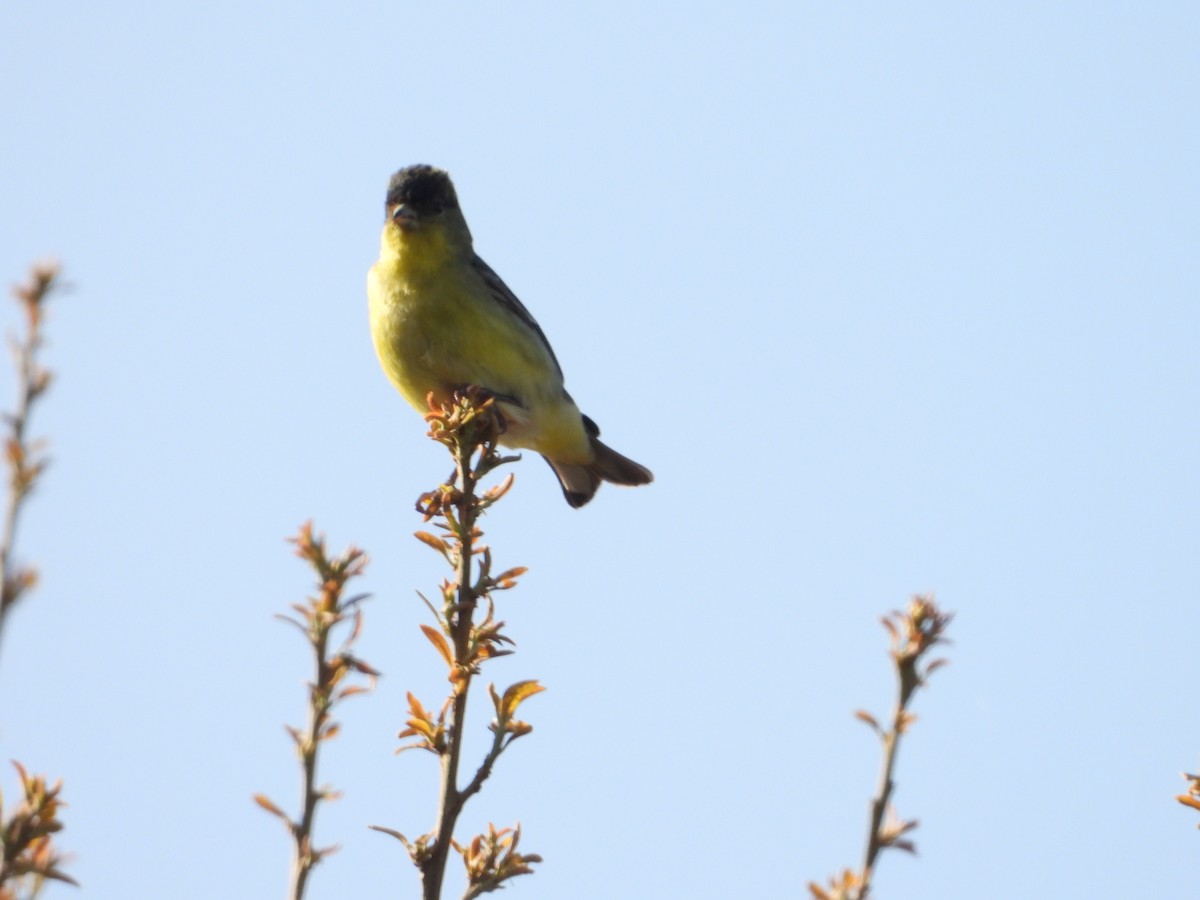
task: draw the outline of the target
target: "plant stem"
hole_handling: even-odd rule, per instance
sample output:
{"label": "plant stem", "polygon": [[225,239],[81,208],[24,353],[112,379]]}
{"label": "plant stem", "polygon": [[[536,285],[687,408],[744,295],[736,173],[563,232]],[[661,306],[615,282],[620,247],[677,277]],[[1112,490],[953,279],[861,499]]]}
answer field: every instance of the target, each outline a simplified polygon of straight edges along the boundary
{"label": "plant stem", "polygon": [[37,354],[43,343],[41,328],[43,304],[54,286],[58,272],[57,265],[35,266],[29,286],[15,288],[14,292],[26,311],[26,335],[22,341],[13,343],[18,385],[18,408],[7,417],[9,422],[8,448],[9,472],[9,487],[3,519],[3,532],[0,538],[0,646],[9,609],[15,604],[19,593],[28,585],[17,583],[20,575],[13,564],[12,557],[20,511],[32,488],[41,466],[31,458],[35,452],[26,442],[26,428],[35,400],[45,390],[49,377],[48,373],[39,372]]}
{"label": "plant stem", "polygon": [[[447,750],[443,755],[436,838],[430,855],[422,871],[424,900],[440,900],[444,875],[456,823],[466,797],[458,790],[458,776],[471,674],[469,665],[462,665],[457,673],[462,680],[456,683],[450,714]],[[456,662],[461,663],[469,658],[471,633],[477,600],[471,575],[476,514],[475,498],[476,476],[470,462],[475,447],[461,435],[455,446],[455,457],[461,491],[457,507],[458,532],[457,591],[453,614],[452,627]]]}
{"label": "plant stem", "polygon": [[[0,582],[3,586],[0,598],[0,648],[3,643],[3,634],[8,611],[13,604],[9,594],[9,585],[13,574],[11,570],[11,551],[15,542],[18,514],[25,495],[14,485],[9,489],[4,518],[2,543],[0,543]],[[21,411],[13,417],[13,431],[17,436],[11,439],[20,444],[21,440],[19,428],[23,431],[25,417]]]}
{"label": "plant stem", "polygon": [[919,682],[915,675],[915,668],[901,664],[898,669],[899,677],[898,695],[890,729],[882,736],[884,751],[880,777],[876,793],[871,802],[870,830],[861,873],[862,879],[858,894],[858,900],[868,900],[874,865],[883,846],[882,835],[883,821],[894,785],[893,774],[898,754],[899,739],[903,729],[907,706]]}
{"label": "plant stem", "polygon": [[301,818],[294,826],[295,854],[293,861],[291,900],[302,900],[309,876],[316,864],[312,841],[315,814],[320,798],[316,785],[317,753],[321,734],[328,717],[327,687],[329,676],[326,659],[329,631],[324,625],[318,625],[314,643],[316,662],[316,677],[310,691],[308,730],[302,749],[303,807]]}

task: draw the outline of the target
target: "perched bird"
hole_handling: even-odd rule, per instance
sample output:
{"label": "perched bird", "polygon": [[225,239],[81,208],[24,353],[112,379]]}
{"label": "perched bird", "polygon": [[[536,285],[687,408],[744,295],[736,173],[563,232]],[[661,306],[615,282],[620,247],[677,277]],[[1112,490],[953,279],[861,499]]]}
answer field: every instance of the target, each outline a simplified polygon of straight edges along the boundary
{"label": "perched bird", "polygon": [[422,414],[427,411],[427,394],[443,402],[457,389],[472,384],[490,391],[505,424],[500,443],[513,448],[527,448],[540,453],[554,470],[569,505],[579,508],[592,498],[603,480],[630,486],[652,482],[652,472],[601,443],[596,423],[582,414],[564,388],[562,370],[540,326],[502,280],[476,253],[451,180],[445,171],[424,164],[398,170],[388,184],[380,256],[368,273],[370,320],[374,345],[385,373],[407,401]]}

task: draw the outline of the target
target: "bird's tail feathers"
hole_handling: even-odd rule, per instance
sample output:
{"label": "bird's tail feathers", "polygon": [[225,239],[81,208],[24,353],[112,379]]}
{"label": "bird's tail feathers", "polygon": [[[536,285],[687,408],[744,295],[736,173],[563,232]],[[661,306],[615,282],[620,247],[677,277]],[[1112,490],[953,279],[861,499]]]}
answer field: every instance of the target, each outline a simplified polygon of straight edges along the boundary
{"label": "bird's tail feathers", "polygon": [[590,468],[603,480],[616,484],[631,486],[645,485],[653,481],[653,475],[649,469],[618,453],[593,436],[591,442],[595,455],[595,459]]}
{"label": "bird's tail feathers", "polygon": [[568,504],[574,508],[580,507],[590,501],[603,481],[630,486],[648,484],[654,479],[650,470],[613,450],[592,435],[591,441],[595,459],[589,464],[567,463],[544,457],[557,476]]}

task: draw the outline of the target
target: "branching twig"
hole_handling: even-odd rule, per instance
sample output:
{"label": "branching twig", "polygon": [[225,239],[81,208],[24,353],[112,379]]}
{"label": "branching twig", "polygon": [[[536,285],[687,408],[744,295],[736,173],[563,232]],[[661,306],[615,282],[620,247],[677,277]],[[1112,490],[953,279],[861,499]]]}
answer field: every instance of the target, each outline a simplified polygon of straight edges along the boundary
{"label": "branching twig", "polygon": [[889,805],[894,786],[894,775],[900,739],[917,718],[909,709],[912,698],[931,673],[946,663],[943,659],[933,660],[922,667],[923,658],[934,645],[947,642],[944,634],[953,616],[940,611],[931,598],[918,596],[913,599],[905,612],[894,612],[882,620],[892,639],[891,655],[896,667],[898,682],[897,700],[887,730],[883,728],[873,716],[862,710],[855,715],[874,730],[882,744],[883,758],[877,791],[871,801],[868,839],[861,871],[846,869],[825,888],[810,882],[809,889],[815,900],[868,900],[879,854],[888,847],[915,853],[915,844],[904,836],[917,827],[918,822],[899,819]]}
{"label": "branching twig", "polygon": [[[288,726],[287,730],[294,742],[301,761],[303,786],[302,809],[298,820],[293,820],[265,795],[255,795],[256,803],[283,821],[295,841],[290,892],[290,900],[302,900],[311,872],[322,859],[336,851],[337,845],[317,849],[313,842],[313,829],[318,803],[338,796],[328,788],[316,786],[319,745],[337,735],[340,725],[331,718],[335,704],[349,697],[370,690],[378,673],[373,668],[350,652],[361,630],[361,611],[357,608],[367,595],[344,598],[343,593],[349,580],[362,574],[368,560],[363,552],[351,546],[342,556],[332,559],[327,555],[323,537],[314,537],[311,523],[306,523],[292,541],[297,546],[297,554],[308,561],[318,575],[318,593],[303,604],[292,605],[300,620],[283,615],[279,618],[294,625],[303,633],[313,649],[316,673],[314,681],[309,684],[308,724],[304,730]],[[349,621],[351,631],[334,653],[330,653],[331,632],[340,624]],[[370,685],[339,686],[351,672],[367,676]]]}
{"label": "branching twig", "polygon": [[75,881],[60,869],[63,858],[52,845],[52,836],[64,827],[56,815],[64,803],[58,799],[62,781],[48,787],[44,776],[30,776],[19,763],[13,762],[20,778],[23,795],[22,802],[3,823],[0,839],[0,900],[12,900],[18,896],[14,883],[31,882],[27,896],[35,896],[45,880],[55,880],[76,885]]}
{"label": "branching twig", "polygon": [[9,428],[5,447],[9,473],[9,488],[0,538],[0,637],[10,610],[27,590],[37,582],[37,571],[31,567],[18,567],[12,559],[20,511],[47,464],[41,441],[30,440],[27,433],[28,423],[36,402],[50,386],[52,373],[40,365],[39,353],[44,343],[42,329],[47,301],[57,282],[59,271],[57,263],[45,262],[33,266],[29,282],[14,287],[12,291],[24,314],[24,333],[20,339],[10,337],[10,346],[14,357],[17,379],[17,404],[15,412],[4,416]]}
{"label": "branching twig", "polygon": [[[448,448],[455,462],[454,484],[444,484],[420,497],[416,507],[427,521],[436,520],[444,535],[417,532],[416,538],[439,552],[454,570],[454,579],[443,582],[441,610],[430,605],[440,627],[421,626],[449,670],[451,693],[436,716],[410,694],[410,717],[401,736],[419,738],[400,750],[420,748],[439,756],[440,782],[437,818],[434,830],[412,841],[392,829],[375,827],[402,840],[421,872],[424,900],[440,900],[449,850],[458,849],[467,865],[469,898],[498,888],[506,879],[531,872],[530,864],[541,861],[537,855],[516,853],[519,830],[504,829],[476,837],[466,849],[453,840],[456,823],[468,799],[481,789],[499,756],[512,742],[533,729],[514,717],[521,702],[544,689],[535,680],[515,683],[501,695],[489,687],[495,710],[492,745],[466,787],[458,787],[468,695],[472,680],[486,660],[511,653],[511,640],[502,631],[504,623],[495,621],[492,592],[513,587],[524,568],[514,568],[493,577],[490,549],[480,543],[479,517],[505,494],[512,484],[511,476],[498,486],[479,494],[479,479],[516,458],[498,456],[495,443],[504,426],[486,393],[469,387],[455,394],[451,402],[438,408],[431,401],[430,436]],[[474,618],[481,602],[486,603],[486,614],[478,624]]]}
{"label": "branching twig", "polygon": [[[36,569],[15,565],[13,554],[20,512],[46,465],[41,442],[28,439],[27,429],[32,410],[51,383],[51,373],[40,365],[39,352],[43,345],[42,327],[47,299],[55,287],[60,270],[56,263],[46,262],[33,266],[29,282],[12,290],[24,314],[25,330],[21,339],[9,338],[15,365],[18,390],[17,411],[4,417],[9,429],[6,444],[9,484],[0,539],[0,633],[11,608],[36,581]],[[52,836],[64,827],[57,814],[65,804],[59,799],[61,780],[50,787],[44,776],[28,774],[24,766],[14,761],[21,783],[23,799],[5,820],[0,803],[0,900],[36,896],[48,879],[77,884],[60,869],[65,858],[52,843]]]}

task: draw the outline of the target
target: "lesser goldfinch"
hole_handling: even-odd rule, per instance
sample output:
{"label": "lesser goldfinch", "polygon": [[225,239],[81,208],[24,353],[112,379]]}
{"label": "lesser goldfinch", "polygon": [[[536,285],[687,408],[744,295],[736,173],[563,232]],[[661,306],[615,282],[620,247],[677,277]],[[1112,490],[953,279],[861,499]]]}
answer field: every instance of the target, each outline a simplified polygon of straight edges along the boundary
{"label": "lesser goldfinch", "polygon": [[380,256],[368,273],[370,320],[374,345],[385,373],[408,402],[421,413],[427,412],[427,395],[444,402],[457,389],[472,384],[491,392],[505,425],[500,442],[512,448],[528,448],[541,454],[556,474],[568,504],[579,508],[593,497],[602,481],[631,486],[652,482],[652,472],[601,443],[596,423],[582,414],[564,388],[562,370],[540,326],[501,279],[474,251],[471,234],[447,172],[428,165],[413,165],[394,173],[388,185]]}

